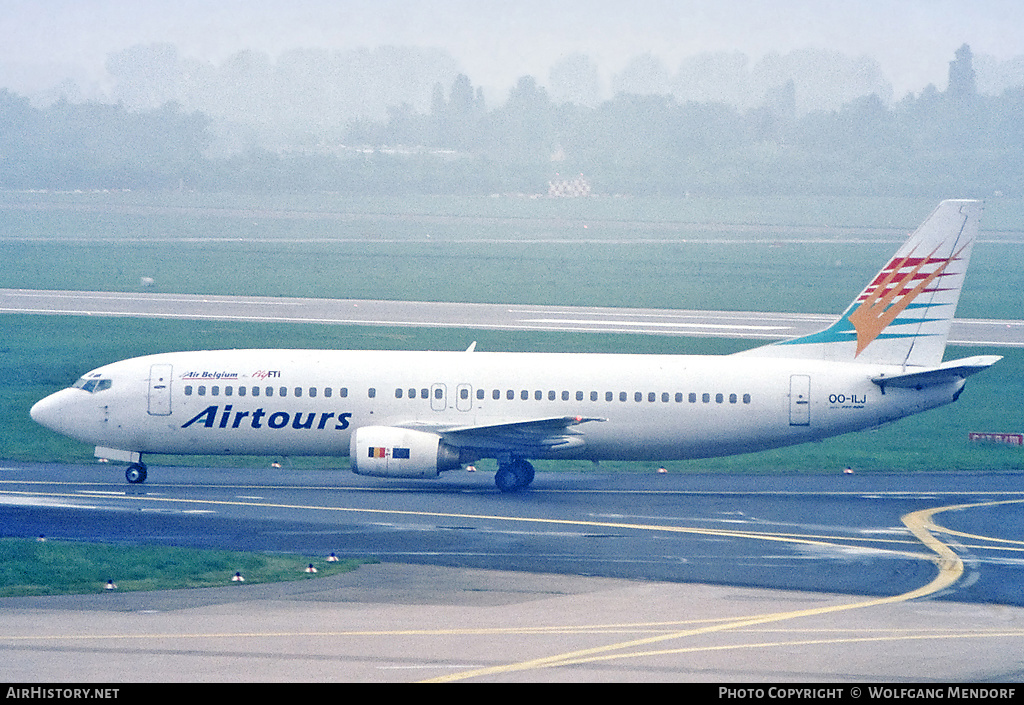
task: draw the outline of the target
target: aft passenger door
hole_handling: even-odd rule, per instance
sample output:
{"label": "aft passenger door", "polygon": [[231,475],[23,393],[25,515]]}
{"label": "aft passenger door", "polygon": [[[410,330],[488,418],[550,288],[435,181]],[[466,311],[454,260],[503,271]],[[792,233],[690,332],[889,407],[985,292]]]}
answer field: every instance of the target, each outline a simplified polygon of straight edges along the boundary
{"label": "aft passenger door", "polygon": [[806,375],[791,375],[790,405],[790,426],[810,426],[810,377]]}

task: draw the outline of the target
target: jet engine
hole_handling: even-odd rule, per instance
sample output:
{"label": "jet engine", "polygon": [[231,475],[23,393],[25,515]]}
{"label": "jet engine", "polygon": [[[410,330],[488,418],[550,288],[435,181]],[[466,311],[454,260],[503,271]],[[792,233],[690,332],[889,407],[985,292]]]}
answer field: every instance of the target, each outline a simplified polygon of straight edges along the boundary
{"label": "jet engine", "polygon": [[354,473],[369,476],[401,478],[435,478],[442,471],[461,468],[460,450],[446,444],[438,434],[394,427],[372,426],[357,429],[351,436],[350,445],[351,466]]}

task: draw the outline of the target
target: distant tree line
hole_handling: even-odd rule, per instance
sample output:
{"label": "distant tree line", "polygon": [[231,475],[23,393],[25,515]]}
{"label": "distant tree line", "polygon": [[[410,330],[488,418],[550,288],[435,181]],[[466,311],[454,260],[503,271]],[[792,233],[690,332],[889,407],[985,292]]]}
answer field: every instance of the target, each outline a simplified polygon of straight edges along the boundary
{"label": "distant tree line", "polygon": [[45,109],[34,108],[26,98],[0,89],[0,189],[164,188],[196,181],[209,166],[202,154],[209,142],[209,120],[200,113],[185,114],[173,103],[151,111],[131,112],[119,106],[96,103],[74,104],[61,100]]}
{"label": "distant tree line", "polygon": [[545,192],[549,178],[584,174],[596,194],[683,195],[818,194],[982,196],[997,192],[1024,197],[1024,87],[1007,89],[999,96],[980,95],[977,89],[969,47],[963,46],[950,66],[950,86],[942,93],[933,86],[892,104],[873,94],[851,100],[837,109],[798,113],[796,88],[791,81],[773,90],[759,107],[742,108],[724,103],[681,100],[673,95],[619,93],[610,100],[586,102],[555,101],[533,77],[522,77],[501,105],[488,109],[481,90],[460,74],[447,86],[436,82],[427,112],[405,102],[392,104],[381,119],[352,119],[338,137],[284,149],[252,145],[230,153],[210,153],[217,121],[203,112],[186,110],[174,102],[135,111],[120,105],[60,102],[37,109],[25,98],[0,89],[0,189],[180,188],[206,190],[319,190],[367,193],[486,194],[498,192]]}

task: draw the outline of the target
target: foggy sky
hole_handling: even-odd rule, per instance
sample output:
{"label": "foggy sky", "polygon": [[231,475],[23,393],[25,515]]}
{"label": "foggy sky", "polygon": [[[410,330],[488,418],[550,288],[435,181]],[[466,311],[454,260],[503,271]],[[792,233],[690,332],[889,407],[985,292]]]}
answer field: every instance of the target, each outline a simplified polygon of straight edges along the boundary
{"label": "foggy sky", "polygon": [[28,92],[52,86],[67,76],[86,86],[102,86],[106,55],[133,45],[165,41],[176,45],[182,54],[216,63],[243,49],[256,49],[274,56],[297,46],[336,49],[398,45],[446,48],[473,82],[504,90],[522,75],[531,74],[543,83],[556,60],[578,51],[592,56],[606,76],[621,70],[630,58],[650,51],[672,69],[685,57],[708,51],[741,51],[756,61],[768,53],[807,48],[831,49],[853,56],[867,55],[877,59],[898,97],[932,83],[943,90],[955,49],[968,42],[976,56],[983,53],[1002,61],[1024,53],[1024,4],[1018,0],[719,0],[655,0],[560,2],[550,0],[480,1],[346,0],[167,0],[0,0],[0,86]]}

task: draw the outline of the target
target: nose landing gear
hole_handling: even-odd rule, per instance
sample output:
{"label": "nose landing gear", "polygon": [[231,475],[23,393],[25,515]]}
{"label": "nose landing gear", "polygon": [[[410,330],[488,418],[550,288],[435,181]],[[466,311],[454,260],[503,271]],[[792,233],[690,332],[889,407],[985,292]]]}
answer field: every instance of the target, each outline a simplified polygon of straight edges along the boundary
{"label": "nose landing gear", "polygon": [[147,475],[147,468],[145,464],[141,462],[136,462],[129,465],[126,470],[125,473],[126,480],[130,483],[135,484],[145,482]]}

